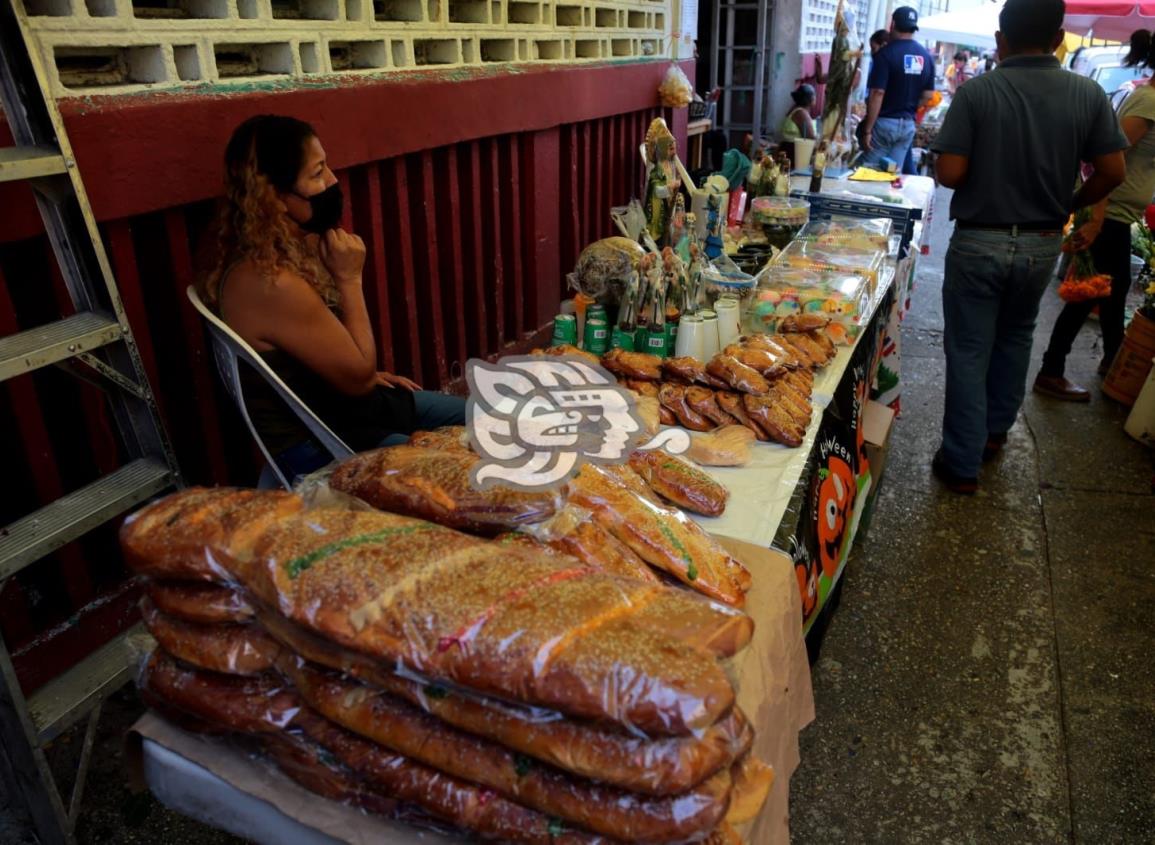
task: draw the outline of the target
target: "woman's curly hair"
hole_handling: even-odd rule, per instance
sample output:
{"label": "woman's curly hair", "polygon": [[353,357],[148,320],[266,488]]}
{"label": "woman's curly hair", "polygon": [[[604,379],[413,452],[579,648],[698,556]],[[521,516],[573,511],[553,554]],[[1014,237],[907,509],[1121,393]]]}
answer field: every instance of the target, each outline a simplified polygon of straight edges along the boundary
{"label": "woman's curly hair", "polygon": [[201,298],[214,307],[219,307],[220,288],[229,270],[239,261],[251,260],[263,275],[273,279],[281,269],[290,269],[309,282],[330,306],[339,305],[340,297],[334,281],[313,248],[296,232],[277,193],[291,191],[303,164],[305,142],[316,134],[309,124],[294,118],[272,115],[257,115],[238,125],[225,149],[225,192],[215,224],[216,245],[210,271],[202,276],[198,285]]}

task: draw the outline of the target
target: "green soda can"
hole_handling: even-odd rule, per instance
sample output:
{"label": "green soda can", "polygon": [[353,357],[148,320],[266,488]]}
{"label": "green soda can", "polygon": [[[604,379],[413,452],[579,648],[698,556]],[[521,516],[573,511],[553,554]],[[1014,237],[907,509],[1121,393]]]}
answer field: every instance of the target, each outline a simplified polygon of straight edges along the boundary
{"label": "green soda can", "polygon": [[600,319],[587,316],[585,323],[584,338],[584,349],[592,354],[601,355],[608,351],[609,339],[609,328],[604,318]]}
{"label": "green soda can", "polygon": [[595,303],[588,306],[586,310],[586,317],[587,321],[591,319],[599,319],[608,322],[606,309],[604,305]]}
{"label": "green soda can", "polygon": [[667,334],[664,326],[653,326],[648,329],[645,352],[663,358],[667,357]]}
{"label": "green soda can", "polygon": [[551,346],[572,345],[577,346],[577,323],[575,315],[562,313],[555,317]]}
{"label": "green soda can", "polygon": [[620,348],[627,351],[634,351],[635,347],[635,330],[631,329],[624,329],[619,326],[615,326],[612,331],[611,344],[611,348]]}
{"label": "green soda can", "polygon": [[675,321],[667,321],[664,326],[666,341],[666,353],[670,355],[676,348],[676,341],[678,330],[678,323]]}

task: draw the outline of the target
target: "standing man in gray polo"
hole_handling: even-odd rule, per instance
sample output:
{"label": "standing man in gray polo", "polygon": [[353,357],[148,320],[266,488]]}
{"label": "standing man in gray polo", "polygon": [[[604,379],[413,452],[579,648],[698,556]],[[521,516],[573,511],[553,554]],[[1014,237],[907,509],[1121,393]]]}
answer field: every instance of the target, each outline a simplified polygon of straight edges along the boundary
{"label": "standing man in gray polo", "polygon": [[[1124,180],[1126,139],[1101,88],[1089,79],[1061,69],[1053,53],[1063,39],[1064,0],[1007,0],[999,18],[999,67],[959,87],[933,148],[939,154],[936,171],[940,183],[955,190],[950,212],[956,226],[946,258],[943,293],[946,390],[942,445],[931,464],[935,475],[954,493],[976,493],[981,460],[997,455],[1022,403],[1037,313],[1060,252],[1063,226],[1072,210],[1097,203]],[[1094,173],[1074,192],[1081,161],[1091,163]]]}

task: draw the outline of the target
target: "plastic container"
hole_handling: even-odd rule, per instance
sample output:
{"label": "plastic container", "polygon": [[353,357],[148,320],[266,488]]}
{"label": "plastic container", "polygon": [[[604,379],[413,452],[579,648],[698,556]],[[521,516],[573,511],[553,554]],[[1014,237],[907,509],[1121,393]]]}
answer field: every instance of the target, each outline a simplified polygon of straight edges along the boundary
{"label": "plastic container", "polygon": [[811,242],[820,247],[831,246],[856,249],[867,252],[878,250],[885,252],[889,250],[893,224],[889,218],[859,218],[839,216],[826,220],[811,220],[799,231],[797,238]]}
{"label": "plastic container", "polygon": [[865,276],[868,280],[872,291],[877,284],[879,273],[887,253],[881,249],[862,249],[830,243],[819,245],[809,240],[794,240],[780,253],[775,262],[776,266],[788,268],[827,271]]}
{"label": "plastic container", "polygon": [[756,283],[755,276],[742,271],[731,259],[721,256],[703,270],[702,283],[708,303],[711,308],[720,297],[732,297],[737,299],[744,305],[752,299]]}
{"label": "plastic container", "polygon": [[802,269],[774,265],[759,277],[758,286],[751,299],[743,308],[743,330],[750,333],[775,332],[781,319],[799,313],[820,313],[832,318],[827,334],[837,343],[848,344],[857,336],[870,303],[871,287],[869,280],[862,275],[814,268]]}
{"label": "plastic container", "polygon": [[810,204],[804,200],[785,197],[759,197],[752,200],[750,212],[752,222],[761,227],[768,243],[778,249],[784,249],[809,220]]}
{"label": "plastic container", "polygon": [[1125,431],[1135,439],[1149,446],[1155,446],[1155,359],[1152,359],[1152,369],[1147,378],[1124,425]]}

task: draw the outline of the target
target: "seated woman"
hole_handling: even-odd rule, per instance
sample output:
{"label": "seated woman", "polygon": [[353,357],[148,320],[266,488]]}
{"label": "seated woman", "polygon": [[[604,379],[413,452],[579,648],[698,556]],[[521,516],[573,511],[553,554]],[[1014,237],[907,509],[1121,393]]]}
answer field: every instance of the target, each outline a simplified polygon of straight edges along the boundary
{"label": "seated woman", "polygon": [[783,143],[790,143],[798,139],[816,139],[816,131],[814,121],[809,111],[816,99],[816,92],[814,87],[804,83],[799,86],[791,95],[795,105],[785,118],[780,129]]}
{"label": "seated woman", "polygon": [[[328,164],[319,138],[308,124],[290,117],[263,115],[248,119],[235,130],[225,150],[226,190],[216,233],[219,246],[214,267],[200,282],[200,295],[256,351],[309,408],[355,451],[403,442],[416,430],[465,422],[465,399],[422,390],[409,378],[378,371],[376,346],[362,288],[362,272],[366,253],[362,239],[339,228],[343,207],[342,189]],[[290,479],[323,466],[331,459],[263,378],[249,367],[241,367],[246,403],[253,422],[279,467]]]}

